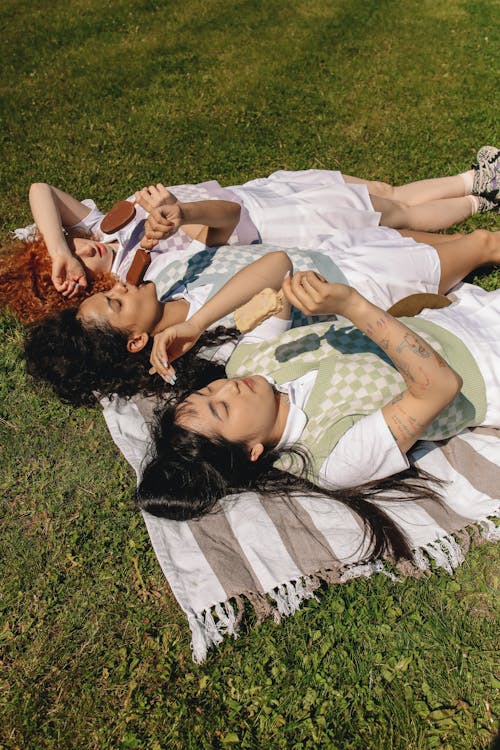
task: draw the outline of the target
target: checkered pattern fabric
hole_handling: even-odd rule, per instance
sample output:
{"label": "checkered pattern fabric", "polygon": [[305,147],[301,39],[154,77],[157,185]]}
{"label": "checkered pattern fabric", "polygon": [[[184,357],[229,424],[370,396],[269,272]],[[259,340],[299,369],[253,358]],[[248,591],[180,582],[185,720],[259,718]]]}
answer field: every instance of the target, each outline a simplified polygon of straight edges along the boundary
{"label": "checkered pattern fabric", "polygon": [[[224,199],[229,200],[234,200],[234,194],[221,188],[216,181],[205,183],[172,186],[168,188],[180,202],[187,202]],[[180,230],[170,237],[161,241],[161,253],[175,251],[186,252],[192,243],[192,238]],[[125,249],[131,252],[141,242],[144,232],[145,211],[144,218],[134,224],[132,233],[126,238]],[[239,236],[239,224],[233,232],[227,243],[228,245],[236,244],[240,241]],[[126,268],[120,269],[124,277],[132,261],[134,253],[130,252],[131,257]]]}
{"label": "checkered pattern fabric", "polygon": [[[406,388],[404,379],[381,349],[357,329],[351,326],[336,326],[329,323],[319,323],[304,329],[292,330],[281,336],[277,346],[276,341],[257,344],[241,344],[234,352],[227,365],[227,372],[231,378],[259,372],[271,375],[278,384],[293,380],[313,369],[319,370],[314,387],[305,407],[308,422],[301,436],[301,444],[310,451],[316,471],[333,449],[342,435],[358,420],[382,407]],[[462,393],[435,419],[421,438],[434,440],[447,438],[474,424],[476,409]],[[421,334],[436,351],[445,356],[445,346],[442,340],[454,336],[435,324],[432,335],[427,331]],[[461,344],[467,355],[468,350]]]}
{"label": "checkered pattern fabric", "polygon": [[[228,245],[207,249],[188,258],[174,261],[164,268],[155,279],[158,294],[161,300],[165,300],[172,291],[182,283],[190,290],[206,284],[212,284],[211,294],[214,294],[239,271],[260,257],[283,248],[275,246],[251,244],[253,245]],[[286,248],[296,271],[316,270],[333,282],[347,283],[343,273],[326,255],[313,251]],[[293,325],[304,325],[319,319],[309,316],[305,316],[297,310],[293,312]],[[233,315],[224,317],[218,324],[234,326]]]}

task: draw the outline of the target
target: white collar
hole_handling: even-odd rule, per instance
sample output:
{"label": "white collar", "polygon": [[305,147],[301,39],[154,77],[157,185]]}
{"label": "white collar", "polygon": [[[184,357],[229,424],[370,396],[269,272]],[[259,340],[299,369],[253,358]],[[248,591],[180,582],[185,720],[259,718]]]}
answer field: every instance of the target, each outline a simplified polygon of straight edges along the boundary
{"label": "white collar", "polygon": [[271,378],[267,377],[268,380],[273,383],[276,390],[287,394],[289,401],[289,411],[283,432],[280,439],[275,447],[278,449],[290,446],[298,442],[306,425],[308,420],[307,416],[303,410],[314,384],[317,374],[317,370],[313,370],[294,380],[280,386],[275,384]]}

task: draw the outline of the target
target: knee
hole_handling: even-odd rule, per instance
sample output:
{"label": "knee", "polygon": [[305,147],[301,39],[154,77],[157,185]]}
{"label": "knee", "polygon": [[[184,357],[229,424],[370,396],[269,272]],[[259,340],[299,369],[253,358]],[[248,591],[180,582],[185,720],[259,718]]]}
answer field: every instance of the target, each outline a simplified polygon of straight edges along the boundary
{"label": "knee", "polygon": [[412,207],[399,201],[391,201],[385,205],[381,211],[381,218],[380,223],[385,226],[391,227],[397,229],[412,227],[413,217]]}
{"label": "knee", "polygon": [[394,192],[394,188],[391,184],[379,181],[371,181],[369,187],[369,192],[380,197],[388,199],[394,200],[395,197]]}

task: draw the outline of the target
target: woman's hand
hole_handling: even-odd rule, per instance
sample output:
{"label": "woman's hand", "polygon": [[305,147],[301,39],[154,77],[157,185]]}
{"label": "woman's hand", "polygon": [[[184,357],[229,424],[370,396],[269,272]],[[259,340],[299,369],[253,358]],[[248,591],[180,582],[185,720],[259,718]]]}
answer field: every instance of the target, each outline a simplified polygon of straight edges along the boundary
{"label": "woman's hand", "polygon": [[145,188],[135,193],[134,197],[136,202],[146,211],[149,213],[153,210],[162,206],[172,205],[178,202],[176,196],[168,191],[163,184],[159,183],[155,186],[153,185]]}
{"label": "woman's hand", "polygon": [[159,182],[156,186],[149,186],[135,193],[135,200],[149,215],[145,224],[145,234],[140,246],[149,251],[154,248],[159,240],[168,238],[177,231],[183,218],[181,207],[175,195],[170,192]]}
{"label": "woman's hand", "polygon": [[62,253],[55,255],[52,259],[52,271],[51,278],[56,290],[62,293],[62,295],[70,299],[78,294],[79,290],[87,288],[87,281],[84,267],[74,256],[70,255],[68,250],[68,254]]}
{"label": "woman's hand", "polygon": [[158,373],[169,382],[175,382],[175,371],[170,363],[182,355],[189,351],[199,338],[203,331],[191,319],[182,323],[167,328],[154,336],[154,341],[150,359],[152,367],[149,371],[150,374]]}
{"label": "woman's hand", "polygon": [[168,238],[178,230],[183,220],[184,219],[180,202],[174,204],[162,206],[151,211],[145,223],[145,233],[140,245],[147,250],[151,250],[157,244],[159,240]]}
{"label": "woman's hand", "polygon": [[291,277],[285,279],[282,286],[285,296],[290,303],[307,315],[328,314],[337,314],[346,315],[345,307],[351,298],[353,293],[352,288],[343,284],[327,282],[325,278],[313,271],[297,272]]}

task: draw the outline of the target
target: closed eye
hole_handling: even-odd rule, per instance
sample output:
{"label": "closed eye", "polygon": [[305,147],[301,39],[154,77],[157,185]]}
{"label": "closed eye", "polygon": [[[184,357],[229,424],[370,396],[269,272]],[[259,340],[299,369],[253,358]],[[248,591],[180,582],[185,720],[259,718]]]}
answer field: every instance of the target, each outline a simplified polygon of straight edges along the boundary
{"label": "closed eye", "polygon": [[106,296],[106,301],[107,299],[108,307],[113,311],[118,313],[122,306],[120,300]]}

